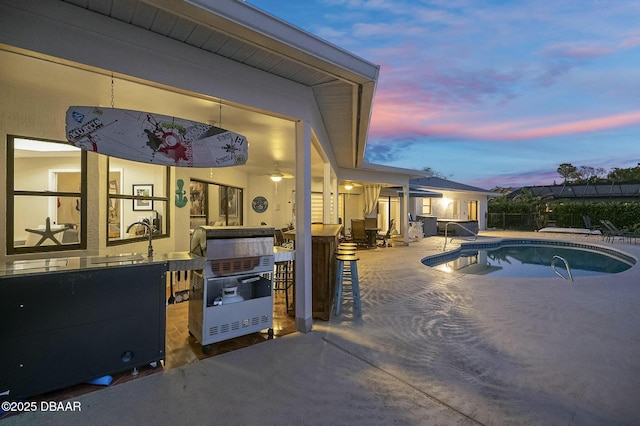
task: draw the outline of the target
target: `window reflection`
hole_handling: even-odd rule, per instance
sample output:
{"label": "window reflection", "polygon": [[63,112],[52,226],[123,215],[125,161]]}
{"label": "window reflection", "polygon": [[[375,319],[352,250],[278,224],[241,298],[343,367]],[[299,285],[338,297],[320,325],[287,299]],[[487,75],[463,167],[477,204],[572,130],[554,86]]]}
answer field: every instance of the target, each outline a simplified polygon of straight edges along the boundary
{"label": "window reflection", "polygon": [[170,168],[165,166],[136,162],[110,157],[108,161],[109,174],[107,181],[107,221],[108,245],[129,242],[133,239],[144,239],[146,231],[144,226],[128,228],[133,222],[149,222],[153,227],[154,237],[168,236],[168,187]]}
{"label": "window reflection", "polygon": [[82,237],[83,223],[87,213],[82,199],[86,182],[86,153],[75,147],[57,142],[9,136],[7,144],[7,170],[7,228],[8,254],[77,249],[87,247]]}
{"label": "window reflection", "polygon": [[190,213],[190,225],[191,229],[204,225],[217,226],[236,226],[243,225],[243,190],[239,188],[191,179],[189,187]]}

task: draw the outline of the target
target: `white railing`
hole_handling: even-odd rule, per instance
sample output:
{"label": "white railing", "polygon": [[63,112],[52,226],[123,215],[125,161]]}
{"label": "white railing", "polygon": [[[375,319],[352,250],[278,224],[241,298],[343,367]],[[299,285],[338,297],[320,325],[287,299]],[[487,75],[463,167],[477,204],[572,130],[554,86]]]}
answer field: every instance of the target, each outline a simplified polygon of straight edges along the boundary
{"label": "white railing", "polygon": [[[554,255],[551,261],[551,267],[556,274],[562,278],[566,280],[570,280],[573,282],[573,278],[570,267],[567,261],[563,257],[556,255]],[[556,260],[559,260],[563,262],[566,270],[567,272],[568,278],[563,275],[556,269],[555,264]]]}
{"label": "white railing", "polygon": [[[455,222],[447,222],[445,226],[445,241],[443,249],[444,252],[446,250],[448,234],[448,229],[449,225],[456,225],[465,230],[474,236],[473,240],[474,242],[477,238],[477,233],[465,226],[459,223]],[[455,237],[454,235],[449,242],[452,242]]]}

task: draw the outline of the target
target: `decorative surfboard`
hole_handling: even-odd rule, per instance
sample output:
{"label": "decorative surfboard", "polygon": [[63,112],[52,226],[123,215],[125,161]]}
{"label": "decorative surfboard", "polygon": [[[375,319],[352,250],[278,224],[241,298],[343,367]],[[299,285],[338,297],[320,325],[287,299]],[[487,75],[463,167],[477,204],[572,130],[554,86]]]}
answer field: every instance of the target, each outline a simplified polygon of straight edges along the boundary
{"label": "decorative surfboard", "polygon": [[89,106],[70,106],[66,113],[66,132],[68,142],[78,148],[128,160],[172,166],[193,167],[225,167],[245,164],[248,157],[248,144],[244,136],[207,124],[174,117],[139,111]]}

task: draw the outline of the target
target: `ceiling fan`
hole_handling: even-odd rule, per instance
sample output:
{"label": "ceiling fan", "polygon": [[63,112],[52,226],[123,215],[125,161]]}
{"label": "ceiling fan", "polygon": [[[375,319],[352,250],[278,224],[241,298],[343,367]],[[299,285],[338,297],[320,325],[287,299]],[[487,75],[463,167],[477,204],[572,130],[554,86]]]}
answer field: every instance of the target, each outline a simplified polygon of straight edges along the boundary
{"label": "ceiling fan", "polygon": [[292,174],[286,173],[281,172],[276,164],[273,172],[269,175],[271,180],[275,182],[279,182],[283,179],[290,179],[294,177]]}
{"label": "ceiling fan", "polygon": [[294,177],[293,175],[286,173],[281,172],[276,163],[274,170],[271,174],[269,174],[271,180],[274,182],[275,186],[275,193],[277,196],[277,190],[278,182],[279,182],[283,179],[289,179]]}
{"label": "ceiling fan", "polygon": [[355,187],[362,187],[362,184],[360,183],[355,182],[351,181],[345,181],[343,182],[342,183],[343,187],[348,191],[352,190]]}

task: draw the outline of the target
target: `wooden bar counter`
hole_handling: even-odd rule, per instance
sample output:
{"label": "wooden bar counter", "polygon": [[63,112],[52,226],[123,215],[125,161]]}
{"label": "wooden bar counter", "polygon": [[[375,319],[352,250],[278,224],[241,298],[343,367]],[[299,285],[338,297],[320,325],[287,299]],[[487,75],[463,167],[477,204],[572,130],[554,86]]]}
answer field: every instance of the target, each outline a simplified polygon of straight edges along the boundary
{"label": "wooden bar counter", "polygon": [[[312,248],[312,316],[315,318],[329,321],[332,307],[335,285],[335,269],[334,254],[339,241],[339,235],[342,228],[340,224],[311,224]],[[284,232],[284,237],[288,239],[295,240],[295,230]]]}

